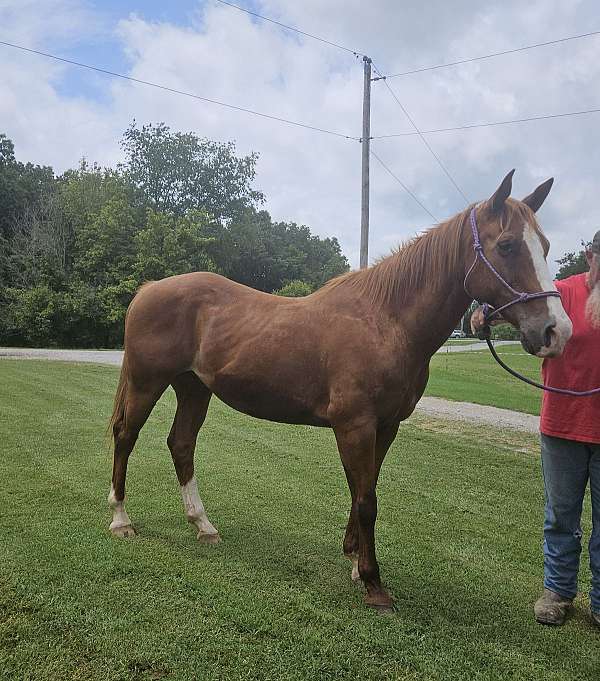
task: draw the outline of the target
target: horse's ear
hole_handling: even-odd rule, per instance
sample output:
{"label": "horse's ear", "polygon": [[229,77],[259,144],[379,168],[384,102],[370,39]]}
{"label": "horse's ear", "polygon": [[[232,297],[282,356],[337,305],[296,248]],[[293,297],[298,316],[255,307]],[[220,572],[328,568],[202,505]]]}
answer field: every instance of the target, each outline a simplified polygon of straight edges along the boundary
{"label": "horse's ear", "polygon": [[522,200],[535,214],[544,202],[554,182],[554,178],[550,178],[539,186],[529,195]]}
{"label": "horse's ear", "polygon": [[512,169],[505,177],[500,185],[494,194],[490,199],[488,203],[490,209],[492,213],[499,213],[503,210],[505,202],[511,193],[512,187],[512,179],[515,169]]}

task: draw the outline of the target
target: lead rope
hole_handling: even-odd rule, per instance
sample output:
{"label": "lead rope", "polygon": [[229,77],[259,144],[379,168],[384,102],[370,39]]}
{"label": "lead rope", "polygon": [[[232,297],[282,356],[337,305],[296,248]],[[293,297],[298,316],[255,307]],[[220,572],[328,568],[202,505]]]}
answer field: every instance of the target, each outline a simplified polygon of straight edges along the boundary
{"label": "lead rope", "polygon": [[591,389],[586,391],[578,391],[547,386],[541,383],[537,382],[522,375],[507,365],[498,355],[489,337],[489,326],[485,328],[487,331],[485,336],[483,336],[493,357],[500,366],[510,374],[516,378],[532,386],[543,390],[549,392],[566,395],[581,397],[589,396],[600,393],[600,388]]}

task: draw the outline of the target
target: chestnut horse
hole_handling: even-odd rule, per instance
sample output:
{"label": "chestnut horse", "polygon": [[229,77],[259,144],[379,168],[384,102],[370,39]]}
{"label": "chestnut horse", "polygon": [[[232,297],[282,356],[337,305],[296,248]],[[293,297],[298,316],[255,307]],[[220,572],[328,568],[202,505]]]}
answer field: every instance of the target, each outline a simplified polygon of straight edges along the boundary
{"label": "chestnut horse", "polygon": [[[277,422],[332,427],[352,498],[343,545],[344,554],[353,560],[353,577],[364,582],[366,603],[382,610],[392,608],[392,598],[382,585],[375,552],[376,488],[380,468],[401,422],[412,413],[426,386],[430,360],[466,311],[473,297],[499,307],[512,296],[486,267],[475,261],[468,209],[425,233],[370,268],[341,275],[308,297],[291,299],[259,292],[212,273],[188,273],[143,285],[129,307],[125,327],[125,354],[111,422],[114,438],[114,463],[109,503],[113,511],[112,534],[125,537],[135,533],[124,507],[126,467],[138,434],[160,396],[170,384],[177,396],[177,410],[167,441],[180,485],[187,519],[197,528],[200,542],[219,542],[219,534],[206,515],[194,475],[194,454],[197,436],[213,393],[230,406],[252,416]],[[512,171],[491,198],[475,207],[484,253],[502,277],[519,291],[555,290],[545,261],[549,245],[533,215],[547,197],[552,181],[546,182],[521,201],[511,199]],[[515,304],[504,312],[505,318],[520,329],[525,350],[542,358],[560,354],[571,333],[570,323],[557,297]],[[468,292],[463,287],[469,271]]]}

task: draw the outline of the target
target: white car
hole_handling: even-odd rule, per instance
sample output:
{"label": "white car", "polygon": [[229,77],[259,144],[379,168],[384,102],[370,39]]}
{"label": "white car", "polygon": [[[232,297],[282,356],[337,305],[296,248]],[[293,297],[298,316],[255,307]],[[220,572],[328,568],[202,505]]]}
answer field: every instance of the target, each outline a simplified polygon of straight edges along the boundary
{"label": "white car", "polygon": [[453,330],[450,336],[451,339],[461,338],[465,338],[466,336],[465,332],[464,332],[460,329],[457,329]]}

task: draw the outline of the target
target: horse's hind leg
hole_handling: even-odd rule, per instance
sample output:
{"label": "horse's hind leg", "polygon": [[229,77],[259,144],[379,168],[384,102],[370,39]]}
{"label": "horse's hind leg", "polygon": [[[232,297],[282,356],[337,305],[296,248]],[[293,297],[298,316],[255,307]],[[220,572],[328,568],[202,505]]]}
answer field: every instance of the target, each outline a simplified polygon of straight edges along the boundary
{"label": "horse's hind leg", "polygon": [[194,454],[198,432],[204,421],[212,393],[193,372],[187,372],[176,377],[172,384],[177,396],[177,409],[174,420],[167,442],[170,449],[181,490],[187,520],[197,528],[197,540],[206,543],[218,543],[220,538],[217,530],[209,520],[198,492],[197,484],[194,474]]}
{"label": "horse's hind leg", "polygon": [[124,507],[125,495],[125,485],[128,459],[134,446],[140,431],[158,400],[167,386],[150,384],[142,387],[132,384],[130,380],[125,380],[126,389],[120,416],[115,420],[113,426],[114,448],[112,483],[109,495],[108,502],[113,514],[110,530],[114,536],[125,537],[131,537],[135,535],[135,531]]}

